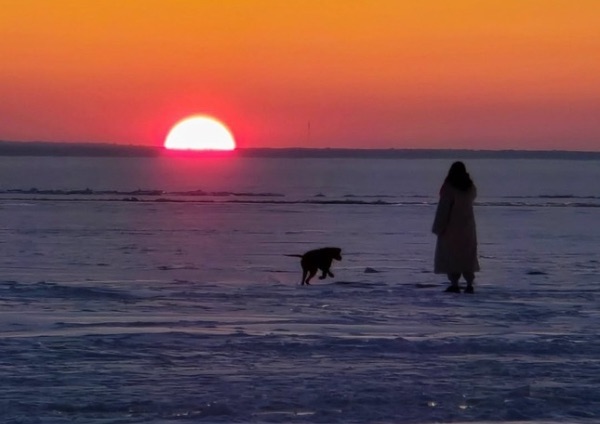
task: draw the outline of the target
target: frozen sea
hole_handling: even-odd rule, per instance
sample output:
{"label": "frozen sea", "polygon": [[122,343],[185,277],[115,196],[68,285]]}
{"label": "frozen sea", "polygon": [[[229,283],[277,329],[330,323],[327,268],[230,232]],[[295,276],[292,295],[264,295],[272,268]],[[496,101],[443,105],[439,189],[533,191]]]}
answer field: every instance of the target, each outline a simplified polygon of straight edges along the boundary
{"label": "frozen sea", "polygon": [[[113,158],[1,157],[0,170],[0,423],[422,423],[481,422],[588,423],[600,421],[600,162],[596,160],[542,160],[470,159],[465,161],[479,190],[476,210],[482,270],[477,276],[475,295],[444,293],[445,278],[431,273],[435,240],[430,231],[439,188],[452,161],[444,159],[220,158]],[[301,287],[299,259],[285,256],[324,246],[340,246],[344,257],[332,267],[336,277]]]}

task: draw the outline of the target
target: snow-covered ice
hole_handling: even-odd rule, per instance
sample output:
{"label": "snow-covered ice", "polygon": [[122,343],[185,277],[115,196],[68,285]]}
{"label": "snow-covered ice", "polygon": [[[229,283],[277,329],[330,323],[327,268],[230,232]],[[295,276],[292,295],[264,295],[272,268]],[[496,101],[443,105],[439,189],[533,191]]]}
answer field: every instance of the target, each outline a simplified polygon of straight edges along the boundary
{"label": "snow-covered ice", "polygon": [[[600,340],[598,336],[600,283],[598,162],[588,161],[527,161],[475,160],[467,163],[481,194],[476,208],[482,269],[473,295],[444,293],[445,278],[431,274],[434,238],[430,231],[438,188],[450,162],[439,160],[298,160],[237,158],[219,167],[219,161],[170,163],[176,158],[144,160],[37,158],[36,173],[28,174],[21,170],[32,163],[13,161],[0,174],[1,267],[0,272],[0,421],[7,423],[70,423],[293,422],[297,423],[594,422],[600,418]],[[336,277],[301,287],[299,260],[284,256],[327,245],[342,246],[344,259],[332,265]]]}

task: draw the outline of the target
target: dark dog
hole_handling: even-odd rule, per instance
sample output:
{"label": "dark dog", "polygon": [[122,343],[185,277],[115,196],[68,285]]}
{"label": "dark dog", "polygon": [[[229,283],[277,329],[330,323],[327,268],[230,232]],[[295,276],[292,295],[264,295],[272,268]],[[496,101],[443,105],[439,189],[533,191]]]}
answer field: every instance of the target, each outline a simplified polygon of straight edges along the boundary
{"label": "dark dog", "polygon": [[300,257],[303,272],[302,279],[302,285],[306,284],[310,285],[309,281],[315,276],[318,270],[322,270],[322,274],[318,279],[325,279],[327,276],[334,277],[334,275],[330,270],[333,259],[340,261],[342,260],[341,249],[334,247],[326,247],[324,248],[309,251],[302,255],[285,255],[292,257]]}

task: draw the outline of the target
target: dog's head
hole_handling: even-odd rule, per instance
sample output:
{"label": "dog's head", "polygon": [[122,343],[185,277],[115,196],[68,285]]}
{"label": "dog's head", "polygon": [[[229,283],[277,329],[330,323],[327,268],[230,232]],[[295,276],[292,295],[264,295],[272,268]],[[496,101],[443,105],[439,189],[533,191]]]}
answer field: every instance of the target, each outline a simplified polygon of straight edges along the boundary
{"label": "dog's head", "polygon": [[331,256],[334,259],[340,261],[342,260],[341,251],[343,249],[335,247],[330,247],[332,248],[328,248]]}

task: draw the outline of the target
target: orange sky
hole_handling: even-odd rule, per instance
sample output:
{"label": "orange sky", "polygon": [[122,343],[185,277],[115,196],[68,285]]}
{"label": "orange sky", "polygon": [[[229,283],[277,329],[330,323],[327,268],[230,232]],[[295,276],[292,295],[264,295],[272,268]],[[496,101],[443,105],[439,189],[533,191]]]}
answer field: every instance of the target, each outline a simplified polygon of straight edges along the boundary
{"label": "orange sky", "polygon": [[188,114],[201,113],[217,116],[231,128],[240,147],[351,147],[600,150],[600,0],[69,0],[0,0],[0,140],[92,142],[162,145],[169,127]]}

